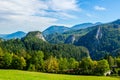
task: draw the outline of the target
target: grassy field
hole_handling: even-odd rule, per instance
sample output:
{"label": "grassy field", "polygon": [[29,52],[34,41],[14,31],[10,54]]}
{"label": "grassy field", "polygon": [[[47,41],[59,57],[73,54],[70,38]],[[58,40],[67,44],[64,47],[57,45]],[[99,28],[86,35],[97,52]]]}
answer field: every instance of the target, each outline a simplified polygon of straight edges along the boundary
{"label": "grassy field", "polygon": [[26,71],[12,70],[0,70],[0,80],[120,80],[120,78],[116,77],[118,78],[108,77],[93,76],[81,76],[69,75],[55,74],[42,73],[38,72],[30,72]]}

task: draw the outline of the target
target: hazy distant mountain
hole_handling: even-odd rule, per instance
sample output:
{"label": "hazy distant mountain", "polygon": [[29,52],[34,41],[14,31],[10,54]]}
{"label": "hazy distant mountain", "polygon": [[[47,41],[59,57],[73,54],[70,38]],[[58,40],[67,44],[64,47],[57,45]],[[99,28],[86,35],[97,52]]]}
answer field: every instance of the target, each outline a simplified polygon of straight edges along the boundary
{"label": "hazy distant mountain", "polygon": [[64,33],[70,31],[76,30],[83,29],[94,26],[102,24],[101,22],[98,22],[94,24],[92,23],[85,23],[79,24],[69,28],[64,26],[51,26],[47,28],[47,29],[43,31],[43,35],[48,35],[56,33]]}
{"label": "hazy distant mountain", "polygon": [[2,38],[8,34],[0,34],[0,38]]}
{"label": "hazy distant mountain", "polygon": [[103,24],[100,22],[98,22],[94,24],[92,23],[84,23],[76,25],[70,28],[73,30],[77,30],[86,28],[98,25]]}
{"label": "hazy distant mountain", "polygon": [[50,27],[43,31],[43,35],[47,35],[57,33],[62,33],[68,31],[70,28],[63,26],[50,26]]}
{"label": "hazy distant mountain", "polygon": [[2,34],[1,33],[0,38],[6,39],[10,39],[19,38],[19,39],[27,35],[25,34],[27,33],[20,31],[15,32],[10,34]]}

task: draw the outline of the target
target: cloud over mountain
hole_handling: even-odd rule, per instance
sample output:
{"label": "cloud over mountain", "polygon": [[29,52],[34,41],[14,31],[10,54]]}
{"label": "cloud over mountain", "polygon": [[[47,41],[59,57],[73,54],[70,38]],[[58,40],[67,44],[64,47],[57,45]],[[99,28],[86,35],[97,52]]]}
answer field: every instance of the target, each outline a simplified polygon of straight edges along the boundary
{"label": "cloud over mountain", "polygon": [[[45,26],[46,27],[53,24],[57,24],[58,18],[59,17],[63,19],[70,18],[74,18],[75,16],[71,14],[67,13],[70,11],[76,11],[80,10],[78,6],[77,8],[76,0],[0,0],[0,25],[6,27],[7,27],[8,24],[10,28],[10,26],[13,28],[20,29],[24,29],[24,31],[28,30],[28,29],[31,30],[35,30],[39,28],[41,30],[43,30]],[[5,28],[1,27],[0,28],[1,29],[5,30],[3,29]],[[7,24],[6,23],[7,20]],[[16,26],[17,25],[19,26]],[[26,27],[26,30],[25,29]]]}

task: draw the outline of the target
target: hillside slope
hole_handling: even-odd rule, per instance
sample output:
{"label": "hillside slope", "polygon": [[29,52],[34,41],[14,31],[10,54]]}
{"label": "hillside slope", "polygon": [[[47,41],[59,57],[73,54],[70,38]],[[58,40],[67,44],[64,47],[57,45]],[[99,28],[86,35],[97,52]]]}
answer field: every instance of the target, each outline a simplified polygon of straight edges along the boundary
{"label": "hillside slope", "polygon": [[120,47],[120,20],[116,20],[116,21],[102,25],[96,26],[96,29],[95,29],[91,31],[87,34],[83,36],[80,38],[79,39],[75,44],[76,45],[84,46],[88,48],[90,52],[91,57],[94,59],[99,59],[103,58],[107,55],[117,56],[120,55],[119,53],[115,53],[114,51],[117,51]]}

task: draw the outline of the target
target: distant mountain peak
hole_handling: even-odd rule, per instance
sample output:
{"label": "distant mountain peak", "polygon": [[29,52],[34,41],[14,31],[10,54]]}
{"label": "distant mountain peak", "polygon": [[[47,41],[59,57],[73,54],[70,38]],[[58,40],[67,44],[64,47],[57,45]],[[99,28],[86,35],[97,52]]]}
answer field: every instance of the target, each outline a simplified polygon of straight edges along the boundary
{"label": "distant mountain peak", "polygon": [[19,38],[20,39],[25,36],[26,36],[26,33],[22,31],[18,31],[10,34],[4,34],[0,36],[1,38],[6,39],[14,39]]}
{"label": "distant mountain peak", "polygon": [[120,24],[120,19],[118,19],[112,22],[112,23],[116,24]]}
{"label": "distant mountain peak", "polygon": [[84,23],[73,26],[72,29],[76,30],[83,29],[94,26],[102,24],[101,22],[96,22],[95,24],[91,23]]}
{"label": "distant mountain peak", "polygon": [[76,30],[89,27],[93,26],[93,24],[91,23],[81,23],[83,24],[78,24],[72,27],[72,29]]}
{"label": "distant mountain peak", "polygon": [[49,27],[64,27],[66,26],[62,26],[53,25],[51,26]]}
{"label": "distant mountain peak", "polygon": [[16,31],[18,32],[14,32],[17,33],[26,33],[22,31]]}
{"label": "distant mountain peak", "polygon": [[40,39],[44,41],[46,41],[41,32],[39,31],[33,31],[29,32],[26,36],[26,37],[30,37],[35,38],[33,37]]}
{"label": "distant mountain peak", "polygon": [[100,25],[104,23],[98,22],[96,22],[95,25]]}
{"label": "distant mountain peak", "polygon": [[45,30],[43,32],[44,36],[47,35],[57,33],[62,33],[69,30],[69,28],[64,26],[58,26],[55,25],[51,26]]}

